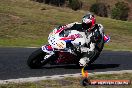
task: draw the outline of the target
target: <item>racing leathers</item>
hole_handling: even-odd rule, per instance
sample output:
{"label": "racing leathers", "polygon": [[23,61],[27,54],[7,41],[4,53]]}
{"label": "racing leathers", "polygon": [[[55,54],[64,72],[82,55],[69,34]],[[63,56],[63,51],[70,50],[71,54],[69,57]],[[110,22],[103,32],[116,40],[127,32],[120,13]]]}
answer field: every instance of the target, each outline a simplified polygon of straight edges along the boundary
{"label": "racing leathers", "polygon": [[77,22],[73,22],[75,23],[66,24],[68,25],[62,26],[66,29],[65,30],[69,29],[72,30],[77,30],[83,32],[85,32],[86,36],[86,43],[83,45],[79,47],[79,50],[82,54],[82,56],[79,62],[80,66],[85,66],[88,62],[89,64],[89,62],[96,54],[96,52],[100,52],[100,50],[101,52],[100,47],[96,46],[97,43],[101,43],[102,42],[103,44],[103,40],[99,40],[104,38],[102,38],[104,34],[103,30],[103,26],[100,24],[95,24],[95,26],[90,30],[92,31],[88,31],[84,29],[83,30],[82,24]]}

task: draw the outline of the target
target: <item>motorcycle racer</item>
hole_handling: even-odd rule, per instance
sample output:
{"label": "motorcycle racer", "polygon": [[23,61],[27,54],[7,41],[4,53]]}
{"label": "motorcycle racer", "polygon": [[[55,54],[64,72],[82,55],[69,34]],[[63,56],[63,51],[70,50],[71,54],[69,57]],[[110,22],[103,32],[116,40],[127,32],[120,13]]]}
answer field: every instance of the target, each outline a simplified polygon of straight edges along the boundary
{"label": "motorcycle racer", "polygon": [[[96,20],[94,15],[90,13],[87,13],[82,19],[82,23],[76,22],[61,26],[59,26],[59,29],[68,30],[68,29],[73,30],[82,31],[80,32],[85,32],[86,37],[87,35],[86,39],[86,43],[83,45],[79,47],[75,47],[71,44],[67,47],[72,47],[70,48],[76,50],[74,51],[75,53],[77,49],[79,51],[83,54],[79,62],[80,66],[84,66],[91,60],[89,59],[93,59],[91,58],[95,56],[93,55],[97,55],[94,53],[101,52],[101,50],[98,50],[100,49],[96,46],[97,42],[101,42],[100,40],[104,34],[103,30],[104,30],[102,25],[100,24],[96,24]],[[74,40],[74,37],[71,38]],[[72,50],[71,53],[73,53]]]}
{"label": "motorcycle racer", "polygon": [[92,63],[98,58],[103,48],[105,43],[109,42],[110,38],[109,36],[104,34],[104,29],[102,25],[100,24],[96,24],[96,20],[93,14],[89,13],[82,18],[82,23],[76,22],[54,28],[49,34],[48,39],[48,44],[41,46],[42,47],[36,50],[28,57],[27,64],[30,68],[40,68],[45,65],[48,64],[52,65],[69,64],[74,64],[82,66],[84,66],[84,67],[91,64]]}
{"label": "motorcycle racer", "polygon": [[[82,47],[81,48],[81,52],[83,52],[84,53],[82,58],[81,58],[79,62],[81,67],[82,66],[83,66],[87,64],[90,60],[91,59],[97,54],[94,54],[102,51],[99,49],[100,48],[96,46],[96,42],[97,43],[101,42],[100,38],[101,40],[104,34],[104,30],[102,25],[100,24],[95,24],[96,22],[96,20],[93,14],[89,13],[85,15],[82,20],[82,27],[85,31],[86,29],[86,35],[89,35],[87,38],[86,46]],[[103,41],[102,42],[103,44]]]}

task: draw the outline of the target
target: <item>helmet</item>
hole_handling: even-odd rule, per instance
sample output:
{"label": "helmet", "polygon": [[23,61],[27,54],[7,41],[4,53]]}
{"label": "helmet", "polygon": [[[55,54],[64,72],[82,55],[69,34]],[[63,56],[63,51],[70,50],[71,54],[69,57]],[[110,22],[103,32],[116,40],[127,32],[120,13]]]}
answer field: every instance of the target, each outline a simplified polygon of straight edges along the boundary
{"label": "helmet", "polygon": [[91,31],[91,29],[95,24],[96,19],[95,18],[93,14],[89,13],[85,15],[82,19],[82,28],[85,30]]}

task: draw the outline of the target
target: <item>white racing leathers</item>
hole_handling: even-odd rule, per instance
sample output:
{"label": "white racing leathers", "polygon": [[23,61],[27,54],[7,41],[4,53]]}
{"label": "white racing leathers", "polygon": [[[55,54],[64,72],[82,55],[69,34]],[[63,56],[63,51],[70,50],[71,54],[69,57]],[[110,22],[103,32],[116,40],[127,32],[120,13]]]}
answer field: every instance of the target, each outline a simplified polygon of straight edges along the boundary
{"label": "white racing leathers", "polygon": [[87,37],[86,40],[87,38],[86,46],[82,47],[81,46],[81,51],[83,54],[83,55],[79,62],[80,66],[85,66],[95,55],[95,51],[94,53],[95,50],[99,52],[101,52],[95,47],[97,43],[97,42],[101,42],[101,40],[99,40],[104,38],[102,38],[104,34],[104,29],[102,25],[101,24],[97,24],[93,27],[95,28],[92,28],[92,31],[87,33],[86,32]]}

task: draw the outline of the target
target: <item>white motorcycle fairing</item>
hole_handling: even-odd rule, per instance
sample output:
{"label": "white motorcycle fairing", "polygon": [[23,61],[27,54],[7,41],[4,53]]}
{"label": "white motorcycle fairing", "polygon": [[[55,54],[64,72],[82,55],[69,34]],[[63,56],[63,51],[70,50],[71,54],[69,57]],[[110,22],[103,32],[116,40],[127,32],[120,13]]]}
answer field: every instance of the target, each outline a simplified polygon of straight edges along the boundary
{"label": "white motorcycle fairing", "polygon": [[54,29],[49,35],[48,40],[49,44],[53,47],[51,48],[61,49],[65,49],[66,47],[66,43],[69,42],[70,42],[74,45],[80,45],[78,44],[83,45],[86,43],[86,37],[85,32],[80,32],[76,30],[64,30],[58,29],[60,30]]}
{"label": "white motorcycle fairing", "polygon": [[53,51],[55,50],[49,45],[45,45],[41,47],[42,50],[47,53],[53,55],[55,53]]}

